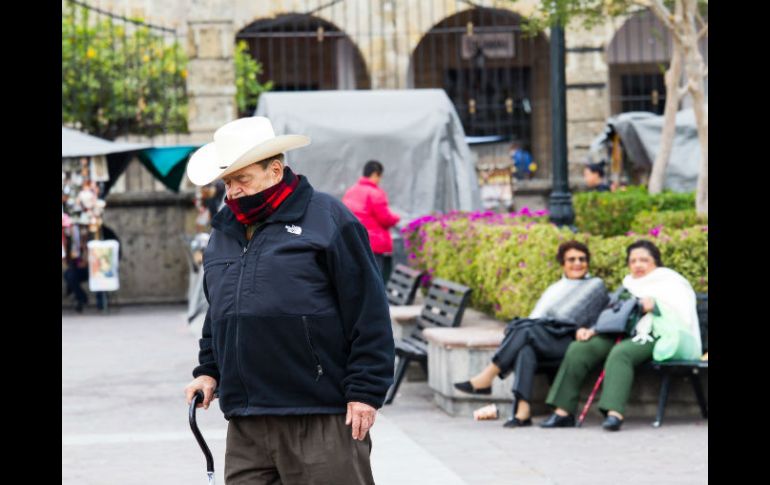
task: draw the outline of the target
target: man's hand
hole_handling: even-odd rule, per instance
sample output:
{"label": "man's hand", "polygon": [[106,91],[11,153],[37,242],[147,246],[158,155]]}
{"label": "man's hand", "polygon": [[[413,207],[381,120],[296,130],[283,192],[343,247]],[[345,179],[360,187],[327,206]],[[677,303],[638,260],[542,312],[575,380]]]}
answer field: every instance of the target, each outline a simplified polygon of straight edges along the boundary
{"label": "man's hand", "polygon": [[596,333],[595,331],[587,328],[579,328],[576,332],[576,340],[579,341],[584,341],[588,340],[593,337]]}
{"label": "man's hand", "polygon": [[189,384],[185,388],[185,393],[188,406],[192,401],[194,395],[197,390],[201,390],[204,395],[203,403],[198,403],[197,408],[203,407],[207,410],[210,403],[214,398],[213,394],[218,382],[213,378],[209,376],[201,375],[196,378]]}
{"label": "man's hand", "polygon": [[367,404],[359,402],[349,402],[347,405],[347,411],[345,424],[348,425],[352,424],[352,439],[363,440],[369,430],[373,426],[376,416],[376,409],[373,407]]}

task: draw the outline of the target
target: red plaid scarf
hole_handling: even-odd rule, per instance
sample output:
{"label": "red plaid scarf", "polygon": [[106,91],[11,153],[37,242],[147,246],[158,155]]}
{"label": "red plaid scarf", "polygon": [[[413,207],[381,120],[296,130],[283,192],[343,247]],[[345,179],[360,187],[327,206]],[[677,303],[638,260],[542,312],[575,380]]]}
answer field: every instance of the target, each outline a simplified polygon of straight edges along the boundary
{"label": "red plaid scarf", "polygon": [[235,215],[239,222],[246,225],[252,225],[265,220],[278,209],[281,204],[296,188],[299,182],[299,176],[294,174],[289,167],[285,166],[283,178],[279,183],[256,194],[242,197],[232,200],[225,198],[225,202]]}

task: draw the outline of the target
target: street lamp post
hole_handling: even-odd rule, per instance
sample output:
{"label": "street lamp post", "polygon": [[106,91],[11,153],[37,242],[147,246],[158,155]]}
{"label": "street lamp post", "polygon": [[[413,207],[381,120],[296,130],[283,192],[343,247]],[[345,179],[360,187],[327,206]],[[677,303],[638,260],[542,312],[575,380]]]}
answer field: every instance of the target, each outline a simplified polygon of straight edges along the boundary
{"label": "street lamp post", "polygon": [[553,186],[549,201],[550,221],[558,225],[567,225],[572,226],[575,216],[572,205],[572,199],[568,184],[567,154],[566,113],[565,51],[564,30],[558,21],[551,27],[550,48],[551,67],[550,80],[551,98]]}

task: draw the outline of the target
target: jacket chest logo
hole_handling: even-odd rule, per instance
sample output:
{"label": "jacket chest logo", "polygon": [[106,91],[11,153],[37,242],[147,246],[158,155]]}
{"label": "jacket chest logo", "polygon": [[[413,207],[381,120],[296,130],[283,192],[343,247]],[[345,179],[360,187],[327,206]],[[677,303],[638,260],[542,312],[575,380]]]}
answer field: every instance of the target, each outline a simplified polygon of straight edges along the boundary
{"label": "jacket chest logo", "polygon": [[297,235],[301,235],[303,229],[299,226],[293,225],[286,225],[285,227],[287,231],[288,232]]}

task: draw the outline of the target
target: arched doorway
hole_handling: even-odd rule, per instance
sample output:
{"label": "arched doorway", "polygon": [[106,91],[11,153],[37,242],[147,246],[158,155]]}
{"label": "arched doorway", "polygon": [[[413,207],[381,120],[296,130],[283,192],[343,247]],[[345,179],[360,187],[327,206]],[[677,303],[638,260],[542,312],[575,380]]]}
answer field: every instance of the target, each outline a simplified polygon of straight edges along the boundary
{"label": "arched doorway", "polygon": [[[615,34],[607,48],[607,60],[609,68],[610,88],[610,104],[611,114],[633,111],[644,111],[663,114],[667,94],[665,84],[664,75],[669,66],[673,47],[670,33],[650,10],[645,10],[631,16]],[[704,62],[708,65],[708,41],[706,36],[699,41],[699,47],[704,58]]]}
{"label": "arched doorway", "polygon": [[[548,43],[542,33],[535,37],[526,37],[522,34],[520,17],[511,11],[491,8],[473,8],[448,17],[437,24],[426,33],[413,52],[410,61],[410,85],[415,88],[443,88],[454,104],[461,119],[467,136],[502,136],[506,141],[519,140],[541,161],[549,159],[550,131],[548,126],[549,112],[549,54]],[[537,172],[543,176],[546,170]]]}
{"label": "arched doorway", "polygon": [[239,31],[236,36],[236,41],[244,40],[248,43],[251,55],[263,65],[263,71],[260,77],[260,82],[273,81],[273,91],[327,90],[348,89],[370,89],[370,79],[362,56],[347,34],[330,22],[308,14],[287,13],[279,15],[273,18],[257,20]]}

